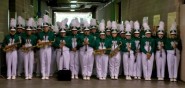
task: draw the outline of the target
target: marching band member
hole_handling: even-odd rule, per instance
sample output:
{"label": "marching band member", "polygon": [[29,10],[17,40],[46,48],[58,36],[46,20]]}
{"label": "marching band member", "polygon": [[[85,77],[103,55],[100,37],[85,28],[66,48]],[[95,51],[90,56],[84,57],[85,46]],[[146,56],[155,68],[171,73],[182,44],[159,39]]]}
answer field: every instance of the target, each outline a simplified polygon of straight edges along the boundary
{"label": "marching band member", "polygon": [[50,71],[51,57],[52,51],[51,46],[54,41],[54,33],[50,31],[49,30],[49,17],[48,15],[44,15],[43,19],[44,23],[43,28],[44,31],[39,33],[38,38],[38,46],[40,46],[40,57],[41,67],[42,79],[49,79]]}
{"label": "marching band member", "polygon": [[164,22],[161,21],[159,25],[159,27],[157,33],[157,37],[155,40],[156,45],[155,43],[157,49],[156,50],[156,57],[155,55],[156,59],[157,73],[158,80],[164,80],[165,69],[166,63],[166,58],[165,45],[164,30]]}
{"label": "marching band member", "polygon": [[141,44],[142,58],[142,64],[144,76],[145,80],[151,80],[152,70],[153,68],[154,54],[155,41],[154,40],[151,36],[151,32],[148,24],[147,23],[143,23],[143,25],[145,32],[145,36],[147,36],[141,39]]}
{"label": "marching band member", "polygon": [[93,49],[94,45],[94,39],[92,35],[90,35],[90,33],[89,28],[88,30],[89,25],[87,21],[85,21],[84,24],[85,29],[84,30],[84,34],[85,35],[81,36],[80,41],[80,43],[79,41],[81,47],[80,50],[80,60],[81,64],[82,74],[84,80],[90,80],[90,78],[92,74],[93,67],[94,61]]}
{"label": "marching band member", "polygon": [[121,60],[119,48],[121,44],[119,43],[121,43],[120,39],[117,35],[117,24],[114,20],[112,23],[112,31],[111,46],[111,50],[110,55],[111,53],[109,61],[109,67],[111,79],[116,79],[117,80],[118,79],[120,64]]}
{"label": "marching band member", "polygon": [[[17,75],[20,76],[21,76],[22,72],[23,74],[24,66],[24,60],[23,56],[24,58],[23,53],[20,48],[19,46],[18,48],[18,60],[17,64],[18,62],[17,66],[18,64],[17,71]],[[24,19],[20,16],[18,16],[17,23],[17,30],[16,35],[18,35],[20,42],[21,44],[22,40],[21,42],[23,31],[24,33],[24,29],[23,29],[25,24],[24,21]]]}
{"label": "marching band member", "polygon": [[13,17],[10,22],[10,34],[6,35],[4,39],[3,44],[4,49],[2,49],[6,52],[6,56],[7,72],[7,79],[16,79],[17,61],[17,49],[16,49],[18,44],[20,44],[19,36],[18,36],[14,33],[16,33],[16,28],[15,30],[16,26],[16,21]]}
{"label": "marching band member", "polygon": [[105,24],[106,23],[102,22],[99,24],[100,36],[100,37],[96,39],[95,45],[95,49],[96,49],[94,53],[95,55],[96,66],[97,76],[99,79],[100,80],[106,80],[108,67],[108,58],[109,50],[105,50],[109,48],[110,48],[110,39],[108,39],[106,38],[104,30],[105,30]]}
{"label": "marching band member", "polygon": [[176,23],[174,22],[171,27],[170,32],[170,38],[167,38],[165,48],[166,46],[167,54],[167,58],[168,70],[170,81],[177,81],[178,70],[180,59],[180,51],[178,47],[179,47],[179,41],[180,41],[177,37],[177,30]]}
{"label": "marching band member", "polygon": [[142,62],[141,53],[140,46],[141,48],[140,43],[140,25],[138,21],[135,21],[134,24],[134,39],[133,37],[135,44],[136,48],[135,49],[135,55],[134,68],[134,72],[133,73],[134,79],[141,79],[142,73]]}
{"label": "marching band member", "polygon": [[107,21],[107,25],[105,31],[106,31],[105,35],[106,33],[106,38],[110,39],[111,37],[111,21],[109,21],[111,20]]}
{"label": "marching band member", "polygon": [[97,25],[96,27],[97,23],[96,25],[96,19],[91,19],[90,24],[90,32],[91,34],[94,38],[95,41],[96,39],[97,38],[99,34],[97,32]]}
{"label": "marching band member", "polygon": [[56,40],[54,44],[54,47],[58,48],[57,49],[57,53],[56,58],[58,70],[63,70],[64,69],[69,70],[70,61],[70,57],[69,48],[68,49],[69,45],[69,37],[66,36],[65,24],[62,22],[61,23],[60,28],[63,28],[60,30],[60,34],[56,39]]}
{"label": "marching band member", "polygon": [[34,58],[34,53],[33,49],[36,44],[36,36],[32,34],[32,30],[33,26],[32,24],[34,20],[32,19],[34,18],[29,18],[28,23],[27,21],[26,35],[25,33],[22,37],[22,46],[21,50],[23,51],[24,61],[24,67],[25,75],[25,79],[32,79],[33,70]]}
{"label": "marching band member", "polygon": [[72,34],[71,34],[69,42],[70,42],[70,60],[71,58],[70,63],[70,69],[72,72],[72,77],[70,78],[75,79],[73,78],[78,79],[79,67],[80,67],[79,56],[79,51],[78,53],[79,47],[79,39],[80,37],[78,33],[77,35],[77,30],[78,32],[77,28],[79,24],[77,21],[78,20],[74,20],[70,23],[72,23],[72,27],[71,31],[72,29]]}
{"label": "marching band member", "polygon": [[127,21],[125,22],[126,28],[126,34],[125,39],[122,39],[122,44],[123,58],[124,71],[126,78],[126,80],[132,80],[131,76],[133,75],[134,62],[135,58],[134,55],[135,47],[135,43],[133,39],[131,37],[131,26],[129,22]]}

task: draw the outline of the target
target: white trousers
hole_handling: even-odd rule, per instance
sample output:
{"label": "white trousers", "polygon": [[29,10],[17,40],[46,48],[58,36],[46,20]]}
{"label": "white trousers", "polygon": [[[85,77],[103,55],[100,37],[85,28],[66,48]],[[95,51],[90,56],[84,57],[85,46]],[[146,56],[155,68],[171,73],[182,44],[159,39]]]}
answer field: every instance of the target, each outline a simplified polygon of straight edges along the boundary
{"label": "white trousers", "polygon": [[141,53],[137,53],[137,56],[135,56],[135,60],[136,59],[134,63],[134,65],[133,76],[140,77],[141,77],[142,71],[142,64]]}
{"label": "white trousers", "polygon": [[157,77],[160,78],[164,78],[165,73],[166,59],[166,54],[164,50],[164,49],[160,52],[161,51],[156,51],[156,55],[154,56],[156,56],[156,60],[157,72]]}
{"label": "white trousers", "polygon": [[152,74],[153,66],[154,56],[153,52],[152,54],[150,58],[151,59],[147,59],[147,55],[144,53],[142,53],[142,64],[143,68],[144,78],[150,78]]}
{"label": "white trousers", "polygon": [[109,65],[110,75],[111,77],[116,76],[117,78],[119,74],[119,70],[121,61],[121,56],[119,51],[116,55],[109,59]]}
{"label": "white trousers", "polygon": [[23,74],[24,64],[24,55],[22,51],[21,50],[20,48],[17,52],[18,52],[18,57],[17,66],[18,64],[17,70],[17,72],[20,76],[22,72]]}
{"label": "white trousers", "polygon": [[178,73],[178,69],[180,60],[180,51],[176,49],[176,57],[174,54],[174,50],[167,50],[167,62],[168,66],[169,78],[177,78]]}
{"label": "white trousers", "polygon": [[123,57],[124,57],[123,61],[124,69],[124,74],[127,76],[132,76],[133,74],[134,64],[134,60],[135,60],[133,52],[131,54],[130,52],[130,57],[128,52],[123,52]]}
{"label": "white trousers", "polygon": [[83,76],[91,76],[92,74],[94,61],[93,48],[89,47],[87,47],[87,51],[85,51],[85,46],[81,48],[80,51],[80,61],[82,73]]}
{"label": "white trousers", "polygon": [[69,70],[70,58],[69,49],[66,47],[64,47],[63,50],[59,49],[57,49],[57,57],[56,61],[57,59],[57,64],[58,70],[62,70],[65,69]]}
{"label": "white trousers", "polygon": [[79,62],[80,64],[79,57],[79,52],[78,51],[74,52],[75,51],[70,51],[70,70],[72,71],[72,75],[78,75],[79,71],[79,66],[80,68],[79,64],[80,66]]}
{"label": "white trousers", "polygon": [[6,58],[7,70],[7,74],[8,78],[10,76],[16,76],[17,64],[17,51],[15,50],[11,52],[7,52],[6,54]]}
{"label": "white trousers", "polygon": [[96,55],[95,57],[96,61],[95,59],[96,63],[96,67],[97,75],[98,78],[103,77],[107,77],[108,63],[108,55],[104,54],[102,55]]}
{"label": "white trousers", "polygon": [[45,48],[40,48],[40,56],[41,70],[42,76],[49,76],[50,72],[51,58],[51,56],[52,52],[50,51],[52,51],[51,48],[52,47],[43,47]]}
{"label": "white trousers", "polygon": [[31,76],[32,78],[33,71],[34,57],[34,52],[32,51],[30,51],[26,53],[23,53],[24,59],[24,63],[25,75],[26,77]]}

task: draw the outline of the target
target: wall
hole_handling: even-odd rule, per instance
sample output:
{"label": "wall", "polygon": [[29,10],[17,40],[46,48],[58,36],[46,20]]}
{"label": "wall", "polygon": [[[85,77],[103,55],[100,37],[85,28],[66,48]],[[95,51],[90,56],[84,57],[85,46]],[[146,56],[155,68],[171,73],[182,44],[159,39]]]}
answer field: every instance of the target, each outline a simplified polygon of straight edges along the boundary
{"label": "wall", "polygon": [[1,0],[0,3],[0,41],[1,43],[4,37],[4,32],[8,32],[8,4],[9,4],[8,0]]}
{"label": "wall", "polygon": [[[185,4],[183,5],[181,5],[180,8],[180,31],[181,35],[182,45],[185,45]],[[180,75],[181,73],[180,79],[181,77],[181,80],[185,81],[185,73],[184,75],[185,71],[185,63],[184,65],[185,61],[185,48],[184,46],[182,50],[181,61],[181,70],[180,68],[181,72]]]}

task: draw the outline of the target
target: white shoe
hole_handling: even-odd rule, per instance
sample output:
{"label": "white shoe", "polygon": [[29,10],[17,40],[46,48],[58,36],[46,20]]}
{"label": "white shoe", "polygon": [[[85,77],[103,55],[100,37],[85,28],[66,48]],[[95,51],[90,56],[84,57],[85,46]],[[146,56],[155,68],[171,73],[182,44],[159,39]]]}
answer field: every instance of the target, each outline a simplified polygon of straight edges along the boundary
{"label": "white shoe", "polygon": [[113,75],[111,78],[112,79],[114,79]]}
{"label": "white shoe", "polygon": [[102,80],[106,80],[106,77],[103,77]]}
{"label": "white shoe", "polygon": [[11,78],[11,76],[8,76],[7,79],[10,80]]}
{"label": "white shoe", "polygon": [[173,82],[174,81],[171,77],[170,81]]}
{"label": "white shoe", "polygon": [[71,78],[74,79],[74,75],[73,74]]}
{"label": "white shoe", "polygon": [[138,77],[138,79],[141,79],[141,77]]}
{"label": "white shoe", "polygon": [[159,76],[158,78],[159,82],[161,79]]}
{"label": "white shoe", "polygon": [[103,78],[101,77],[99,77],[99,80],[103,80]]}
{"label": "white shoe", "polygon": [[148,78],[149,82],[151,79],[152,78]]}
{"label": "white shoe", "polygon": [[138,77],[134,77],[134,79],[138,79]]}
{"label": "white shoe", "polygon": [[48,78],[50,77],[45,77],[46,80],[50,79]]}
{"label": "white shoe", "polygon": [[174,77],[173,81],[176,82],[177,81]]}
{"label": "white shoe", "polygon": [[78,76],[76,74],[75,79],[78,79]]}
{"label": "white shoe", "polygon": [[31,80],[32,78],[32,76],[30,76],[27,78]]}
{"label": "white shoe", "polygon": [[129,76],[128,75],[128,80],[132,80],[133,79]]}
{"label": "white shoe", "polygon": [[16,79],[16,76],[12,76],[12,79]]}
{"label": "white shoe", "polygon": [[128,76],[126,76],[126,80],[128,80]]}
{"label": "white shoe", "polygon": [[27,80],[30,78],[28,76],[24,78]]}
{"label": "white shoe", "polygon": [[90,77],[87,77],[87,80],[90,80]]}
{"label": "white shoe", "polygon": [[45,80],[45,76],[44,76],[40,79]]}
{"label": "white shoe", "polygon": [[148,81],[148,78],[145,78],[146,81]]}
{"label": "white shoe", "polygon": [[87,79],[84,75],[83,80],[87,80]]}
{"label": "white shoe", "polygon": [[118,80],[118,78],[119,77],[115,76],[115,80]]}

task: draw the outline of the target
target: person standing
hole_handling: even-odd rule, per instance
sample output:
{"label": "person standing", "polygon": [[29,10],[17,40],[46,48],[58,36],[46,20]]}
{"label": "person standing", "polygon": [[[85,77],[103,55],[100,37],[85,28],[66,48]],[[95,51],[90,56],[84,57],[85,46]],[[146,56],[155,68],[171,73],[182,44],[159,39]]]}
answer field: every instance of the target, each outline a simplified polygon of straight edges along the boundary
{"label": "person standing", "polygon": [[32,33],[32,29],[33,27],[32,22],[34,21],[33,18],[29,18],[28,22],[27,23],[26,33],[22,35],[22,47],[20,48],[23,53],[24,63],[25,79],[32,79],[33,73],[34,57],[34,53],[33,49],[36,44],[37,40],[36,42],[36,38]]}
{"label": "person standing", "polygon": [[156,47],[156,56],[155,54],[156,59],[157,73],[158,80],[164,80],[165,71],[166,61],[166,56],[165,45],[164,30],[164,22],[161,21],[159,25],[159,27],[157,33],[157,38],[155,40],[156,45],[155,43]]}
{"label": "person standing", "polygon": [[173,82],[177,81],[178,70],[180,59],[180,50],[179,45],[180,47],[180,41],[178,37],[177,36],[177,29],[176,29],[177,27],[175,22],[174,22],[171,27],[170,32],[170,38],[167,38],[165,48],[166,46],[167,54],[167,60],[168,70],[170,81],[175,81]]}
{"label": "person standing", "polygon": [[4,39],[3,44],[4,49],[2,49],[6,52],[6,56],[7,72],[7,79],[16,79],[17,61],[17,48],[19,43],[20,45],[20,42],[19,37],[15,34],[16,32],[16,21],[13,17],[10,22],[10,34],[6,35]]}
{"label": "person standing", "polygon": [[43,24],[44,22],[43,29],[45,31],[40,32],[38,36],[38,44],[40,47],[40,57],[41,67],[42,79],[49,79],[50,71],[51,57],[52,51],[51,46],[54,41],[54,33],[50,31],[49,30],[49,19],[50,19],[48,15],[44,15],[43,20],[44,21]]}
{"label": "person standing", "polygon": [[151,80],[151,78],[153,67],[154,55],[155,41],[151,36],[151,32],[148,24],[147,23],[143,23],[143,25],[145,32],[145,36],[147,36],[141,39],[141,44],[142,58],[142,64],[144,76],[145,80]]}

